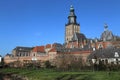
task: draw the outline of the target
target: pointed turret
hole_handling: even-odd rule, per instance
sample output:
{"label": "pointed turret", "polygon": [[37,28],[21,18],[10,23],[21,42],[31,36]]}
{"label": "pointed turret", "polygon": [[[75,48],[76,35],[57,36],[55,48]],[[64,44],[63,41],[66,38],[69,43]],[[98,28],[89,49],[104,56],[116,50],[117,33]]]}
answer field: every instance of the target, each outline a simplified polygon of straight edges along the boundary
{"label": "pointed turret", "polygon": [[103,41],[113,41],[114,40],[114,36],[112,32],[108,30],[108,25],[106,24],[104,24],[104,32],[102,34],[100,39]]}

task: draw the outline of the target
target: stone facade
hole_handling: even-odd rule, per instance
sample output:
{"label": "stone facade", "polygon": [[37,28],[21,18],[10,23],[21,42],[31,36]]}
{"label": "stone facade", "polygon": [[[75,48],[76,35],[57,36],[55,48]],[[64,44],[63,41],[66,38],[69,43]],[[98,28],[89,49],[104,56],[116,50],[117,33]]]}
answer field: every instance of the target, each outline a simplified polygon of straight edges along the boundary
{"label": "stone facade", "polygon": [[65,42],[68,43],[70,41],[72,41],[73,36],[75,33],[79,33],[80,31],[80,26],[75,24],[69,24],[71,25],[66,25],[66,30],[65,35],[66,33],[65,38]]}
{"label": "stone facade", "polygon": [[40,46],[32,47],[33,48],[29,47],[15,47],[17,48],[13,49],[12,54],[8,54],[4,57],[4,61],[6,65],[11,63],[18,62],[18,61],[21,62],[22,65],[26,63],[30,63],[34,61],[36,62],[40,61],[38,62],[43,62],[51,60],[51,57],[53,60],[57,54],[57,53],[56,51],[54,55],[54,51],[53,53],[52,51],[58,48],[62,47],[62,45],[57,43],[53,43],[55,44],[48,44],[44,46]]}

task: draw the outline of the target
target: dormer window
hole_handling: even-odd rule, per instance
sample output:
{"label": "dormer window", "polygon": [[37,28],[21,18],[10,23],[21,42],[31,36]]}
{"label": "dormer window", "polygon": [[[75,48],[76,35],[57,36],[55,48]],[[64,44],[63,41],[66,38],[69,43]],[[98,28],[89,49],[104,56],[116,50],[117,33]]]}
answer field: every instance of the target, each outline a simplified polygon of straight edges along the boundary
{"label": "dormer window", "polygon": [[99,50],[101,48],[103,48],[103,46],[104,45],[100,44],[98,46]]}

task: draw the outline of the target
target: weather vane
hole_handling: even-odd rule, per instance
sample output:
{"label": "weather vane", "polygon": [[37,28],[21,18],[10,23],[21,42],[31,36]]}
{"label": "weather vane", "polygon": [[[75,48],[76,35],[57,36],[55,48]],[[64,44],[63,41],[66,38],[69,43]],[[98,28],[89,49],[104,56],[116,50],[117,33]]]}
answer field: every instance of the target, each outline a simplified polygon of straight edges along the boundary
{"label": "weather vane", "polygon": [[106,30],[108,27],[108,26],[105,22],[104,27]]}

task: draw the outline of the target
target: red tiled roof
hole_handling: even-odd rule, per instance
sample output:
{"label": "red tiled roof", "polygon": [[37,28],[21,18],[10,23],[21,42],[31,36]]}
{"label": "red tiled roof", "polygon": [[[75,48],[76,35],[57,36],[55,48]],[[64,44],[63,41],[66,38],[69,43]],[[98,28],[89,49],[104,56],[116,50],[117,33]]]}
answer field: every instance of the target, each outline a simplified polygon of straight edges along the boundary
{"label": "red tiled roof", "polygon": [[35,46],[37,47],[33,48],[33,52],[45,52],[44,46]]}
{"label": "red tiled roof", "polygon": [[56,50],[57,49],[53,48],[48,52],[56,52]]}
{"label": "red tiled roof", "polygon": [[51,48],[51,44],[47,44],[46,47],[47,48]]}

